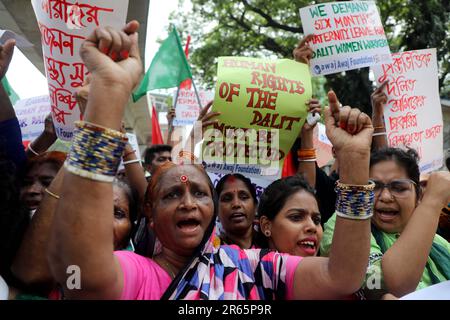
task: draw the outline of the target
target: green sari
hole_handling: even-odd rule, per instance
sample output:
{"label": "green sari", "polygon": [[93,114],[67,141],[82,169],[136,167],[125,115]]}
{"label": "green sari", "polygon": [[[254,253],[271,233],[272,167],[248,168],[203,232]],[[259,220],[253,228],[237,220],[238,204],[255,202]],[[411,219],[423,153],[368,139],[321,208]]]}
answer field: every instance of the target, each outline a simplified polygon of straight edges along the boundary
{"label": "green sari", "polygon": [[[367,297],[378,297],[387,292],[382,273],[381,262],[383,254],[393,245],[400,235],[399,233],[386,233],[377,229],[376,227],[372,225],[371,244],[368,267],[365,280],[362,286]],[[416,290],[422,289],[437,283],[450,280],[450,243],[440,236],[436,234],[433,240],[433,244],[423,273]],[[325,225],[323,237],[320,248],[320,256],[328,256],[330,251],[336,219],[336,214],[334,214]]]}

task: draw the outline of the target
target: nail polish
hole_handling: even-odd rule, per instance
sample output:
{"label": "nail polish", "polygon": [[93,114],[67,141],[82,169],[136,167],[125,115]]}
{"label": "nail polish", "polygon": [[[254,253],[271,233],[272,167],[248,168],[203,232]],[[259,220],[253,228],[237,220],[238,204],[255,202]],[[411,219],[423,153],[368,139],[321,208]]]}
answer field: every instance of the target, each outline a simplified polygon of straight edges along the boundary
{"label": "nail polish", "polygon": [[127,59],[129,56],[129,52],[125,50],[122,50],[120,54],[120,55],[122,58],[123,59]]}

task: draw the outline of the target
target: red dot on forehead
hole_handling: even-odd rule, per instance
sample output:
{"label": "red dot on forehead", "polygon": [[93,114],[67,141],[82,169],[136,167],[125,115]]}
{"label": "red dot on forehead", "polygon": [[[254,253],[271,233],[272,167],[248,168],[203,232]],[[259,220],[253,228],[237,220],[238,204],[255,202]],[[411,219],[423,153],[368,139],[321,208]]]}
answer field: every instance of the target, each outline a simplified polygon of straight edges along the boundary
{"label": "red dot on forehead", "polygon": [[183,183],[187,183],[188,181],[189,180],[187,175],[181,175],[180,177],[180,181]]}

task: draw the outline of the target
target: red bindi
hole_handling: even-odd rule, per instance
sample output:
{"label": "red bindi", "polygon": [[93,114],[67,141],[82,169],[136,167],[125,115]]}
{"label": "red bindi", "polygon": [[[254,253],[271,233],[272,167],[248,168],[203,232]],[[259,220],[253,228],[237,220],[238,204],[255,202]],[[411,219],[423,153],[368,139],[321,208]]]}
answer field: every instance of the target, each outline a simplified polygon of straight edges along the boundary
{"label": "red bindi", "polygon": [[187,183],[188,181],[189,180],[187,175],[181,175],[180,177],[180,181],[183,183]]}

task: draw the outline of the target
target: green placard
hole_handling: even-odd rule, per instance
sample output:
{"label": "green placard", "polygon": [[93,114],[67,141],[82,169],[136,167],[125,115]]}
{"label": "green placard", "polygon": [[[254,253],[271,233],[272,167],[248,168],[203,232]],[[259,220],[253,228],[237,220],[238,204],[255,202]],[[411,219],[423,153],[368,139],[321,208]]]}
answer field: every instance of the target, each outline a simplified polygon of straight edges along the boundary
{"label": "green placard", "polygon": [[[270,60],[244,57],[219,57],[218,64],[217,81],[213,106],[213,111],[219,111],[218,124],[214,125],[215,133],[221,132],[224,138],[229,136],[230,130],[244,129],[237,136],[241,136],[242,132],[256,134],[257,141],[247,139],[246,146],[247,150],[242,153],[235,152],[232,161],[236,163],[247,163],[265,165],[267,161],[259,162],[249,161],[249,157],[255,157],[250,148],[255,148],[255,141],[261,149],[266,148],[263,144],[265,138],[266,145],[276,147],[276,153],[273,148],[266,156],[274,161],[277,157],[281,165],[300,131],[306,118],[307,110],[306,101],[311,98],[312,90],[311,77],[308,65],[291,60],[283,59],[274,61]],[[225,163],[230,163],[230,151],[227,156]],[[203,155],[211,153],[205,151],[206,145],[204,145]],[[231,145],[227,143],[225,152],[227,152]],[[263,133],[266,129],[270,133]],[[215,162],[221,162],[217,158]]]}

